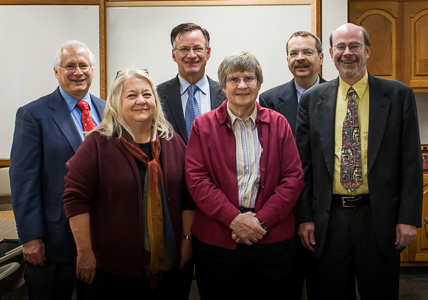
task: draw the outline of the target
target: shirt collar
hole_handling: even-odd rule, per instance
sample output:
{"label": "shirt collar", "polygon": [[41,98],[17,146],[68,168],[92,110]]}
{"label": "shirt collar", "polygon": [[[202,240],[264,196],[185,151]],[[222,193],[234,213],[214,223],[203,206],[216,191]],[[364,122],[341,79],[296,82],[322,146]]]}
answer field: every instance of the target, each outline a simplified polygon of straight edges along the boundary
{"label": "shirt collar", "polygon": [[[252,129],[255,129],[256,120],[257,116],[257,106],[255,103],[254,108],[252,113],[247,120],[243,120],[244,122],[248,120],[250,120],[252,123]],[[234,124],[237,119],[240,119],[233,114],[229,108],[229,102],[227,102],[227,112],[231,120],[231,123]]]}
{"label": "shirt collar", "polygon": [[[208,79],[206,75],[205,75],[195,84],[198,88],[204,95],[209,94],[209,84]],[[188,88],[191,84],[186,80],[178,74],[178,78],[180,83],[180,95],[182,95],[186,92]]]}
{"label": "shirt collar", "polygon": [[[367,90],[368,86],[368,73],[367,71],[363,78],[352,86],[354,89],[358,98],[363,100],[363,97]],[[349,89],[351,86],[345,82],[340,77],[339,88],[344,99],[346,102],[348,98],[347,93]]]}
{"label": "shirt collar", "polygon": [[[60,92],[63,97],[70,112],[74,109],[79,101],[81,101],[70,95],[61,88],[61,86],[59,86],[59,88]],[[90,108],[91,108],[91,104],[92,105],[90,96],[89,91],[82,100],[88,103]]]}
{"label": "shirt collar", "polygon": [[[301,94],[307,89],[305,89],[298,84],[296,80],[294,80],[295,85],[296,89],[299,94]],[[320,78],[318,75],[317,78],[313,85],[311,87],[319,83],[320,79]]]}

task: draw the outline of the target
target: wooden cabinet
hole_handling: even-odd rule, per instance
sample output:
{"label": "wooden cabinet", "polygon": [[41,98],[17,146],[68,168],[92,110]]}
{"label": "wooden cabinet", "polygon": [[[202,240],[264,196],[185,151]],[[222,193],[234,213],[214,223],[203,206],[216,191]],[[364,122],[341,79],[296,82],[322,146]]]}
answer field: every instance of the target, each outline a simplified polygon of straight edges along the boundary
{"label": "wooden cabinet", "polygon": [[[428,0],[420,1],[416,0],[410,1],[404,0],[386,1],[378,0],[374,1],[348,0],[349,6],[349,21],[362,26],[368,31],[371,41],[371,55],[367,64],[368,71],[372,74],[389,79],[399,80],[412,87],[415,92],[428,92]],[[401,254],[401,261],[403,266],[428,266],[428,239],[425,232],[425,223],[424,218],[428,216],[428,169],[424,173],[424,188],[422,222],[422,227],[418,229],[417,239]],[[428,148],[422,150],[428,153]]]}
{"label": "wooden cabinet", "polygon": [[[424,189],[423,202],[422,223],[422,227],[417,229],[418,232],[416,240],[401,254],[401,261],[403,266],[428,266],[428,239],[425,230],[425,223],[424,218],[428,217],[428,171],[424,171]],[[428,224],[427,229],[428,231]]]}
{"label": "wooden cabinet", "polygon": [[368,61],[368,71],[373,74],[385,78],[392,79],[401,81],[410,86],[417,92],[428,92],[428,1],[371,1],[349,0],[349,21],[362,26],[367,30],[370,36],[372,45],[371,56]]}
{"label": "wooden cabinet", "polygon": [[409,2],[404,3],[404,46],[405,44],[404,51],[405,62],[404,69],[404,82],[415,89],[425,88],[428,92],[428,1],[422,2]]}

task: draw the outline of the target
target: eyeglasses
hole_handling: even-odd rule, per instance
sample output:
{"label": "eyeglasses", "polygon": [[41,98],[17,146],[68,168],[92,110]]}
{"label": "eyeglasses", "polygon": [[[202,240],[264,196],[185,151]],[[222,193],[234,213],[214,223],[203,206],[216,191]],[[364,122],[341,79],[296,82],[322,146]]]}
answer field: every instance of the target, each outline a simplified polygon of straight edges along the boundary
{"label": "eyeglasses", "polygon": [[[142,71],[142,72],[147,74],[148,76],[149,74],[149,73],[147,69],[138,69],[138,71]],[[121,70],[117,71],[115,79],[119,76],[118,75],[124,70]]]}
{"label": "eyeglasses", "polygon": [[206,47],[204,47],[196,46],[192,48],[188,47],[182,47],[178,49],[175,49],[175,51],[178,51],[181,55],[185,56],[189,54],[192,49],[194,53],[198,54],[202,54],[206,49]]}
{"label": "eyeglasses", "polygon": [[242,79],[246,85],[253,85],[255,84],[257,80],[255,76],[249,75],[247,75],[242,78],[236,77],[231,77],[226,80],[230,85],[235,86],[239,85]]}
{"label": "eyeglasses", "polygon": [[311,49],[305,49],[300,51],[295,50],[291,50],[289,53],[289,57],[292,58],[294,58],[298,56],[300,52],[304,56],[309,57],[315,54],[317,52]]}
{"label": "eyeglasses", "polygon": [[82,64],[76,65],[72,64],[68,64],[63,66],[60,65],[60,67],[64,68],[65,70],[69,72],[73,72],[78,68],[83,72],[84,72],[88,71],[91,66],[86,64]]}
{"label": "eyeglasses", "polygon": [[335,45],[334,46],[337,52],[342,53],[347,49],[345,48],[349,48],[350,51],[355,53],[356,52],[360,51],[360,50],[365,44],[357,42],[353,42],[348,45],[347,45],[343,43],[339,43]]}

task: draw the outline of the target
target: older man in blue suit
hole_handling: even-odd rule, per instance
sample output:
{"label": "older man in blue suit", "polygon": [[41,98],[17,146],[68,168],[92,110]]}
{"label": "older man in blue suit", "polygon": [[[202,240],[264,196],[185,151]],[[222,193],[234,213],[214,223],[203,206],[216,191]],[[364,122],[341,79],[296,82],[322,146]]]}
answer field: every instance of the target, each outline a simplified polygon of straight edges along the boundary
{"label": "older man in blue suit", "polygon": [[11,153],[10,168],[10,179],[12,195],[12,203],[20,242],[23,246],[23,253],[26,264],[25,278],[29,288],[29,299],[41,299],[46,300],[71,299],[75,283],[75,246],[73,237],[64,213],[62,196],[66,171],[65,164],[74,154],[84,139],[84,131],[89,129],[82,122],[82,113],[79,102],[83,101],[89,105],[89,113],[93,123],[97,125],[102,117],[106,102],[88,93],[94,74],[94,56],[86,45],[78,41],[66,41],[55,55],[54,70],[59,86],[55,91],[18,109]]}

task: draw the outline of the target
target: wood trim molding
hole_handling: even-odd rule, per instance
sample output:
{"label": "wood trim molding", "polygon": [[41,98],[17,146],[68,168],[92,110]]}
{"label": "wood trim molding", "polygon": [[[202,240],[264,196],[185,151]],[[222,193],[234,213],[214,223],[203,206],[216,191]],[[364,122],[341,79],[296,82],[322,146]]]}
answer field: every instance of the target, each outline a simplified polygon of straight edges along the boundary
{"label": "wood trim molding", "polygon": [[100,1],[101,0],[0,0],[0,5],[98,5]]}
{"label": "wood trim molding", "polygon": [[311,5],[316,4],[317,0],[252,0],[198,0],[176,1],[172,0],[158,1],[120,1],[108,0],[106,4],[109,7],[142,7],[149,6],[159,7],[164,6],[168,7],[181,6],[263,6],[288,5]]}
{"label": "wood trim molding", "polygon": [[99,37],[100,69],[100,99],[107,99],[107,89],[108,85],[107,78],[107,31],[106,18],[107,20],[106,14],[107,10],[106,9],[106,0],[99,0]]}
{"label": "wood trim molding", "polygon": [[10,163],[10,159],[8,158],[0,158],[0,168],[7,167],[9,167]]}

